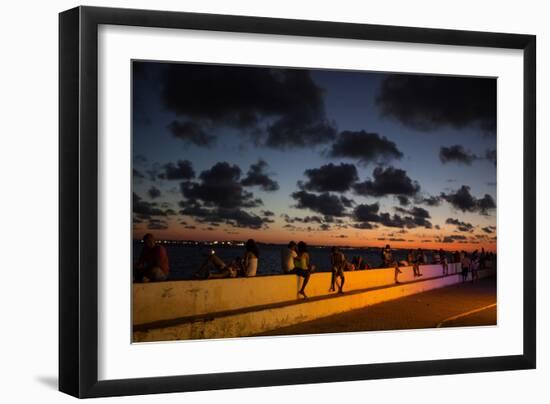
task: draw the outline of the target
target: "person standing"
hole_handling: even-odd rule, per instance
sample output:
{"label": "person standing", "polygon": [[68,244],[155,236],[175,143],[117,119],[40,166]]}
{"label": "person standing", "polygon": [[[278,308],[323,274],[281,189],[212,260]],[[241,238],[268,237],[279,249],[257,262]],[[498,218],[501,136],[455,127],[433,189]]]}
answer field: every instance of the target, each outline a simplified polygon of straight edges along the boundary
{"label": "person standing", "polygon": [[313,268],[310,262],[310,258],[307,245],[304,241],[300,241],[297,246],[297,256],[294,261],[295,263],[295,268],[291,271],[298,276],[303,278],[302,285],[298,293],[305,299],[307,298],[305,291],[306,286],[308,282]]}
{"label": "person standing", "polygon": [[[343,253],[336,247],[332,247],[331,256],[331,270],[332,274],[331,279],[331,286],[329,291],[335,291],[335,283],[338,284],[339,293],[343,293],[343,286],[345,281],[344,272],[344,268],[346,264],[346,259]],[[336,278],[340,278],[340,283],[339,285]]]}
{"label": "person standing", "polygon": [[471,262],[471,260],[467,253],[463,251],[461,254],[463,258],[462,258],[461,262],[462,272],[461,270],[462,278],[462,282],[466,282],[468,274],[470,270]]}
{"label": "person standing", "polygon": [[419,270],[416,257],[413,250],[409,250],[407,257],[408,265],[412,266],[413,270],[413,274],[415,278],[416,277],[421,276]]}
{"label": "person standing", "polygon": [[423,276],[422,272],[421,274],[420,271],[420,265],[422,265],[426,264],[426,257],[422,249],[418,248],[417,250],[416,257],[416,262],[418,274],[418,276]]}
{"label": "person standing", "polygon": [[432,264],[437,265],[441,264],[441,256],[439,251],[437,250],[433,250],[432,255]]}
{"label": "person standing", "polygon": [[447,255],[442,248],[441,250],[440,248],[439,254],[441,258],[441,262],[443,274],[444,276],[448,275],[448,264],[449,264]]}

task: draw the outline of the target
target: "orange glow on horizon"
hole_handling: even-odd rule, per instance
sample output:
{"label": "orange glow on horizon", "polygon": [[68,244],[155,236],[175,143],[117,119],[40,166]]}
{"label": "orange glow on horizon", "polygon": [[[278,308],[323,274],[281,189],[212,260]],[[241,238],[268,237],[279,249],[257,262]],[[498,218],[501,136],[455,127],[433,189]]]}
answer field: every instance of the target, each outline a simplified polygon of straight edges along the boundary
{"label": "orange glow on horizon", "polygon": [[344,246],[361,248],[374,247],[383,247],[389,243],[392,248],[403,249],[414,249],[456,251],[461,250],[471,251],[485,249],[485,251],[496,252],[496,241],[490,238],[480,239],[476,242],[467,239],[446,243],[438,240],[454,234],[441,231],[432,231],[431,235],[421,234],[416,234],[412,231],[404,234],[396,234],[392,237],[387,237],[388,229],[363,230],[353,229],[347,229],[340,231],[295,231],[276,229],[267,230],[263,229],[254,230],[250,229],[234,229],[230,232],[219,229],[210,230],[199,228],[192,230],[176,231],[172,228],[161,230],[150,230],[143,226],[135,225],[133,233],[133,239],[141,239],[145,233],[153,233],[158,240],[187,240],[203,242],[214,241],[242,241],[251,238],[261,243],[276,244],[286,244],[290,241],[304,241],[311,245],[326,246]]}

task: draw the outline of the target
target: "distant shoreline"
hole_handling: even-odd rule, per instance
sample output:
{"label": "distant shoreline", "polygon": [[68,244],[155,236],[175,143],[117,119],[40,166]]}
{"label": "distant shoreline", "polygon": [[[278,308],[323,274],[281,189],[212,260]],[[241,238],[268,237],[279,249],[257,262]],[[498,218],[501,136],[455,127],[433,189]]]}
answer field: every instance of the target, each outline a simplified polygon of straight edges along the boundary
{"label": "distant shoreline", "polygon": [[[229,241],[223,240],[200,241],[196,240],[172,240],[168,239],[164,240],[158,239],[157,243],[165,245],[177,245],[193,247],[243,247],[245,242],[240,240],[233,240]],[[384,248],[384,246],[361,246],[339,245],[323,245],[307,244],[311,248],[323,249],[335,247],[342,249],[351,249],[380,250]],[[435,251],[431,248],[421,247],[416,246],[414,247],[392,247],[392,250],[416,250]],[[458,247],[450,249],[441,248],[445,252],[452,253],[456,251],[461,251],[463,250],[467,252],[480,251],[482,248],[466,249]],[[258,246],[277,247],[283,248],[288,245],[285,243],[267,243],[256,241]],[[141,244],[144,242],[140,239],[132,239],[133,243]],[[487,248],[486,252],[490,252],[496,254],[496,252]],[[440,249],[434,249],[438,251]]]}

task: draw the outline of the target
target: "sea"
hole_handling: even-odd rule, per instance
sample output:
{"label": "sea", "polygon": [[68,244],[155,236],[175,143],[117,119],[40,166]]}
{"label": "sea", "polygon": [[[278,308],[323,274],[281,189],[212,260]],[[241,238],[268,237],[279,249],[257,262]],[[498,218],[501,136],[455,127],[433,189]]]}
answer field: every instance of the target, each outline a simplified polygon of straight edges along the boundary
{"label": "sea", "polygon": [[[237,257],[244,256],[244,247],[231,245],[202,245],[167,243],[161,243],[166,248],[170,263],[170,279],[174,280],[191,279],[195,271],[200,267],[208,253],[212,250],[225,262],[229,263]],[[283,245],[259,245],[259,262],[257,275],[281,274],[281,253],[287,247]],[[381,248],[375,247],[362,248],[340,247],[346,258],[350,263],[355,256],[360,256],[372,268],[382,268]],[[330,247],[309,246],[310,262],[315,265],[317,272],[330,272]],[[397,261],[406,260],[408,250],[402,249],[393,249],[393,256]],[[138,260],[142,245],[139,241],[134,241],[133,246],[133,257],[134,261]],[[429,261],[431,263],[431,251],[425,251]]]}

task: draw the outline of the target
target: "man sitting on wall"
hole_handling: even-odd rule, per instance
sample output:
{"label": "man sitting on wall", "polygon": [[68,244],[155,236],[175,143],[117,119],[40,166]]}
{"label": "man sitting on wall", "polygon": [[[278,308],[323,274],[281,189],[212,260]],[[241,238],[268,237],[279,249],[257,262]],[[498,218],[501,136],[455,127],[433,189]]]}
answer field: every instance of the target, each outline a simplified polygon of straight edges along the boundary
{"label": "man sitting on wall", "polygon": [[383,264],[384,268],[389,268],[393,267],[395,268],[394,275],[394,280],[396,284],[399,284],[398,278],[398,274],[402,273],[401,269],[400,271],[397,261],[393,258],[392,250],[389,244],[382,250],[382,256]]}
{"label": "man sitting on wall", "polygon": [[147,233],[143,238],[143,242],[144,244],[138,261],[134,265],[134,272],[133,276],[135,282],[148,282],[163,281],[168,278],[169,270],[169,262],[166,250],[163,246],[157,245],[153,235],[151,233]]}

